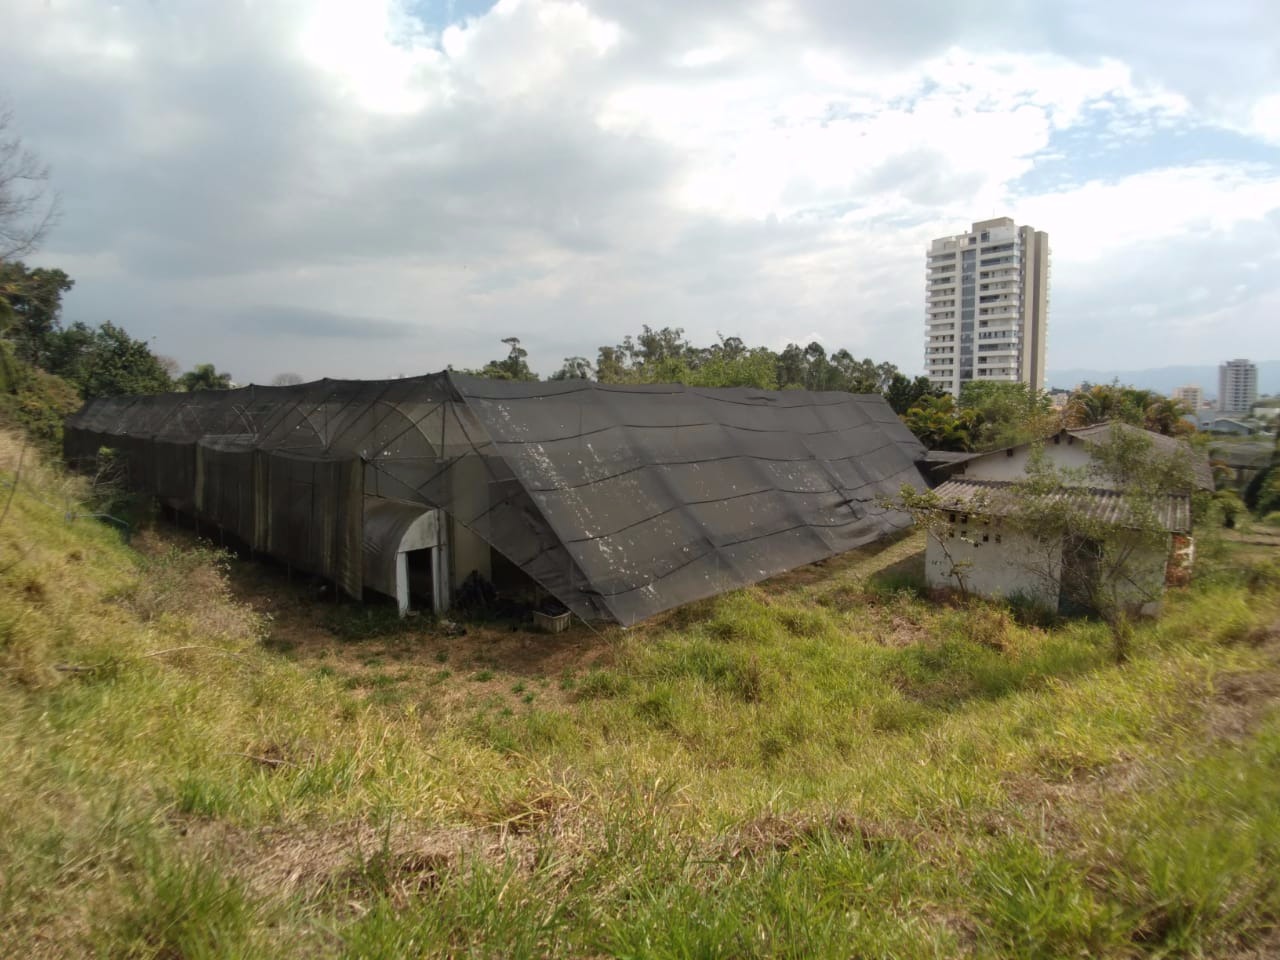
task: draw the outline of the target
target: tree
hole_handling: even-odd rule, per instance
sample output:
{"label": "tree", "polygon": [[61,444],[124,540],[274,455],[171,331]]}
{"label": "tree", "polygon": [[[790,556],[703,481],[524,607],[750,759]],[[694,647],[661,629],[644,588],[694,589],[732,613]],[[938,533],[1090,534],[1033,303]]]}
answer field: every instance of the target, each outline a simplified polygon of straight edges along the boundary
{"label": "tree", "polygon": [[[37,248],[55,223],[58,213],[58,197],[48,189],[49,170],[12,130],[13,113],[4,109],[0,114],[0,265],[21,258]],[[6,299],[10,291],[0,286],[0,300]]]}
{"label": "tree", "polygon": [[1063,424],[1069,427],[1082,427],[1113,420],[1131,422],[1134,418],[1133,411],[1128,406],[1118,384],[1085,386],[1075,391],[1068,399],[1063,409]]}
{"label": "tree", "polygon": [[952,451],[969,451],[974,449],[975,437],[981,425],[980,415],[974,411],[957,409],[954,398],[949,394],[925,396],[902,416],[904,423],[926,448],[933,450]]}
{"label": "tree", "polygon": [[529,367],[526,360],[528,353],[522,347],[519,337],[506,337],[501,342],[508,346],[508,355],[503,359],[490,361],[480,370],[466,369],[457,372],[491,379],[525,381],[535,381],[539,378]]}
{"label": "tree", "polygon": [[1223,527],[1234,528],[1239,517],[1246,512],[1245,504],[1238,494],[1233,489],[1217,490],[1213,497],[1213,501],[1218,507],[1222,520]]}
{"label": "tree", "polygon": [[[1141,431],[1117,429],[1090,447],[1091,465],[1082,472],[1056,467],[1042,452],[1032,456],[1025,479],[1015,484],[1005,520],[1043,548],[1022,560],[1026,568],[1049,583],[1056,583],[1068,605],[1100,615],[1111,627],[1115,660],[1126,660],[1131,630],[1128,620],[1134,609],[1157,599],[1163,594],[1170,535],[1166,522],[1172,496],[1189,495],[1195,487],[1188,458],[1175,453],[1164,453]],[[1095,509],[1096,489],[1113,491],[1119,503],[1106,510]]]}
{"label": "tree", "polygon": [[1115,383],[1104,385],[1083,386],[1070,396],[1063,410],[1063,421],[1066,426],[1077,427],[1109,421],[1127,422],[1169,436],[1181,436],[1195,431],[1195,427],[1184,419],[1191,411],[1180,401],[1176,401],[1150,390],[1125,386]]}
{"label": "tree", "polygon": [[9,263],[0,263],[0,290],[4,290],[7,310],[5,333],[14,344],[17,358],[43,367],[52,334],[58,329],[62,294],[73,288],[74,282],[63,270],[40,268],[28,270],[20,260]]}
{"label": "tree", "polygon": [[899,372],[895,372],[884,392],[885,398],[895,413],[902,417],[911,407],[916,406],[926,397],[941,396],[943,392],[934,387],[927,376],[919,376],[912,380]]}
{"label": "tree", "polygon": [[225,372],[219,373],[213,364],[198,364],[191,370],[177,378],[176,385],[178,389],[189,392],[200,390],[223,390],[230,389],[232,381],[231,375]]}
{"label": "tree", "polygon": [[805,360],[805,353],[799,345],[790,342],[778,356],[776,367],[776,383],[779,389],[797,389],[803,387],[805,380],[806,365]]}
{"label": "tree", "polygon": [[1158,396],[1145,407],[1142,426],[1146,429],[1168,436],[1181,436],[1194,432],[1196,427],[1186,419],[1192,412],[1189,406],[1184,401]]}
{"label": "tree", "polygon": [[1059,425],[1059,419],[1054,412],[1050,395],[1021,382],[969,381],[962,385],[958,405],[961,409],[973,411],[979,415],[982,425],[975,439],[976,449],[997,449],[1045,437],[1055,432]]}
{"label": "tree", "polygon": [[580,356],[566,357],[561,368],[550,376],[550,380],[557,381],[571,379],[579,379],[588,380],[592,378],[592,364],[585,358]]}
{"label": "tree", "polygon": [[157,393],[172,389],[172,380],[146,342],[134,339],[122,328],[108,322],[95,329],[78,322],[55,332],[51,340],[46,370],[74,383],[87,400],[97,397]]}
{"label": "tree", "polygon": [[624,383],[627,373],[625,362],[617,347],[601,346],[598,350],[596,366],[596,380],[601,383]]}
{"label": "tree", "polygon": [[[885,392],[895,387],[900,413],[925,394],[934,392],[925,377],[913,382],[902,376],[894,365],[865,358],[859,361],[845,348],[828,355],[823,345],[815,341],[804,347],[791,342],[779,353],[765,347],[751,347],[741,337],[719,334],[710,346],[697,346],[686,340],[683,329],[668,327],[657,329],[645,325],[637,336],[626,336],[619,344],[599,346],[594,375],[599,383],[679,383],[698,386],[745,386],[763,389],[800,389],[862,393]],[[581,358],[566,358],[566,365],[551,378],[561,379],[589,370],[590,365]]]}
{"label": "tree", "polygon": [[271,381],[271,386],[289,386],[301,384],[304,380],[300,375],[290,372],[277,374]]}
{"label": "tree", "polygon": [[777,355],[767,348],[739,349],[732,344],[729,349],[711,348],[708,357],[694,368],[683,372],[678,381],[693,386],[718,387],[746,386],[772,390],[776,385]]}

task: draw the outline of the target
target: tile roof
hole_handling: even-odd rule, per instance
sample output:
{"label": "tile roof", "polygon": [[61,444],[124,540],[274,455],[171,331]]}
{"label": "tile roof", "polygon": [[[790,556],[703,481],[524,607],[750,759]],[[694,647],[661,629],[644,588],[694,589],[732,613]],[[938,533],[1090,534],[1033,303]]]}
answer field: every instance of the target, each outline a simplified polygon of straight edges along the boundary
{"label": "tile roof", "polygon": [[[946,508],[997,516],[1008,516],[1016,510],[1019,496],[1015,482],[965,479],[952,479],[938,486],[933,491]],[[1127,501],[1121,491],[1076,487],[1064,487],[1055,492],[1044,495],[1049,502],[1065,502],[1082,511],[1090,518],[1119,526],[1133,526]],[[1188,494],[1169,495],[1158,511],[1157,521],[1169,532],[1189,533],[1191,529],[1190,500]]]}

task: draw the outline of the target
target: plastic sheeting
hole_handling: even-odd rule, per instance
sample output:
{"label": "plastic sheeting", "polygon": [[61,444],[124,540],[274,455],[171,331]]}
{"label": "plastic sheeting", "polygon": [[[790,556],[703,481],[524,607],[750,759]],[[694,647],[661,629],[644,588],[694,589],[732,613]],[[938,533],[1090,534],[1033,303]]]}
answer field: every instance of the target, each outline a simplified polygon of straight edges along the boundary
{"label": "plastic sheeting", "polygon": [[224,527],[254,547],[331,578],[352,596],[361,594],[362,497],[383,497],[443,508],[582,617],[630,624],[684,603],[711,596],[868,543],[910,523],[909,517],[879,504],[902,485],[923,486],[915,464],[924,451],[880,396],[667,385],[617,386],[578,381],[523,383],[484,380],[448,373],[389,381],[321,381],[300,385],[92,401],[68,421],[65,452],[72,463],[108,446],[120,452],[135,485]]}

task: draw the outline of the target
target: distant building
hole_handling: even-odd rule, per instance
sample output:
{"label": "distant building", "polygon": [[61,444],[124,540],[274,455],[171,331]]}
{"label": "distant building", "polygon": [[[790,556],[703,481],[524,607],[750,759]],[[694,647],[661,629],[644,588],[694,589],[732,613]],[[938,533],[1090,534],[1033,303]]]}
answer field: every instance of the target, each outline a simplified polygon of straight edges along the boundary
{"label": "distant building", "polygon": [[1171,395],[1172,399],[1183,402],[1192,416],[1198,413],[1203,404],[1203,391],[1199,385],[1188,385],[1173,389]]}
{"label": "distant building", "polygon": [[1006,217],[973,223],[971,232],[933,240],[927,255],[925,368],[933,385],[958,396],[963,383],[970,381],[1024,382],[1038,390],[1043,389],[1047,327],[1050,254],[1047,234]]}
{"label": "distant building", "polygon": [[1245,359],[1234,359],[1219,365],[1218,411],[1222,413],[1235,413],[1248,414],[1257,398],[1257,368],[1255,364]]}
{"label": "distant building", "polygon": [[1221,434],[1229,434],[1239,436],[1248,436],[1255,432],[1255,428],[1248,423],[1237,419],[1222,417],[1214,417],[1202,428],[1209,432]]}

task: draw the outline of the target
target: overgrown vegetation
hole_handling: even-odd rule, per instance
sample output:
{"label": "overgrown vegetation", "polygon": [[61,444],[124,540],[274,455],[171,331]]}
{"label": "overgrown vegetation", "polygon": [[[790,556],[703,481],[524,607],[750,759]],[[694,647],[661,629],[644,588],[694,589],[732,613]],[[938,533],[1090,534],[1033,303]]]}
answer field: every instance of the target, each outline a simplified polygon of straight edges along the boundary
{"label": "overgrown vegetation", "polygon": [[[1113,665],[1106,626],[1085,621],[1030,626],[1005,607],[972,602],[942,608],[918,597],[906,565],[875,574],[875,558],[852,557],[691,607],[637,630],[549,637],[478,631],[463,639],[426,624],[308,641],[288,610],[251,608],[230,590],[249,571],[215,552],[155,542],[139,553],[93,521],[68,521],[62,505],[85,491],[30,459],[0,526],[0,798],[0,940],[13,955],[208,956],[1064,956],[1207,955],[1275,949],[1280,852],[1280,564],[1216,548],[1202,555],[1198,582],[1171,595],[1163,621],[1136,628],[1127,665]],[[0,442],[0,476],[12,481],[20,445]]]}

